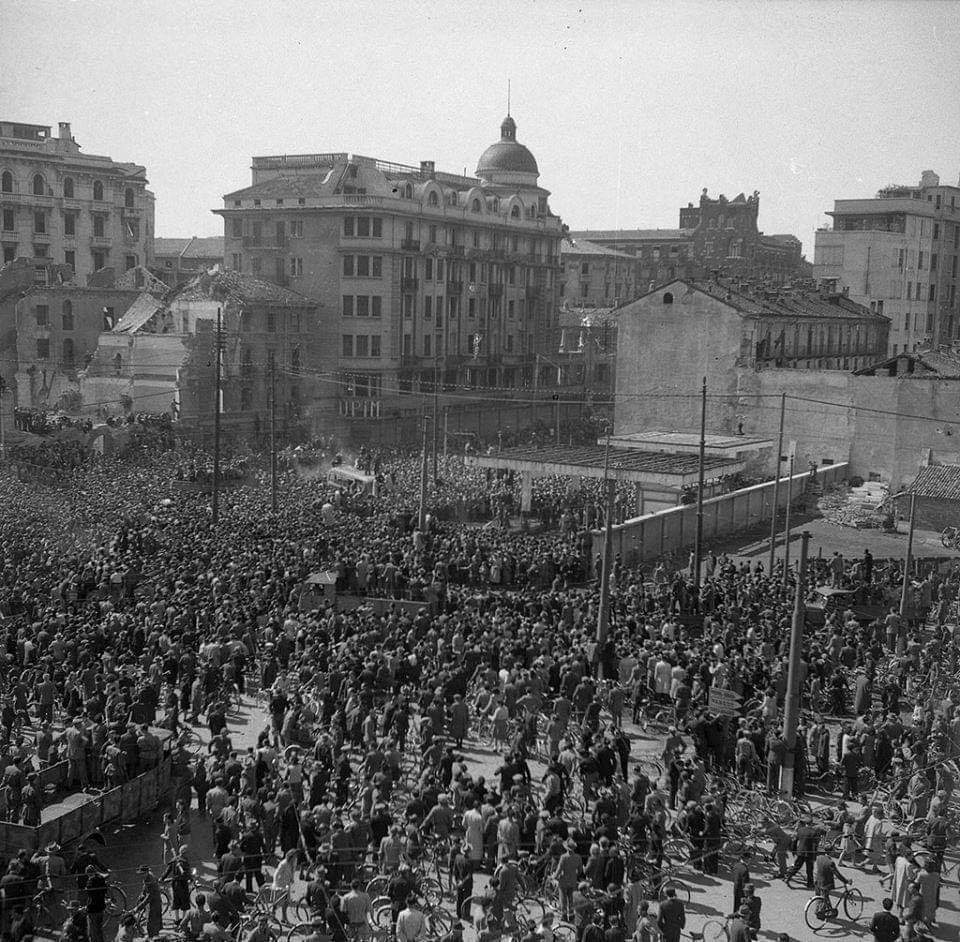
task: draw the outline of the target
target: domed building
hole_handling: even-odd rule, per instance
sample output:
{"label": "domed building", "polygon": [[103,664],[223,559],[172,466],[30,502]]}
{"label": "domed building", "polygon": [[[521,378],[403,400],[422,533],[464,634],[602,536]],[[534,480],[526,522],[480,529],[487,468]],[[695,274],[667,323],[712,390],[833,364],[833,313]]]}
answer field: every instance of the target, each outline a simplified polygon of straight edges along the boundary
{"label": "domed building", "polygon": [[[225,220],[225,260],[229,268],[287,285],[318,302],[321,321],[317,335],[336,341],[317,345],[304,364],[336,373],[337,382],[317,390],[318,398],[336,396],[335,412],[347,430],[356,427],[358,440],[383,442],[417,440],[421,396],[443,385],[451,430],[490,434],[506,424],[507,412],[478,406],[477,389],[491,389],[490,398],[510,398],[508,393],[566,385],[583,390],[576,354],[559,354],[561,335],[559,327],[562,220],[551,211],[534,154],[518,140],[516,120],[508,113],[500,125],[500,137],[482,152],[473,176],[439,170],[431,159],[412,165],[344,152],[255,156],[252,185],[226,194],[218,212]],[[553,399],[539,412],[527,403],[509,417],[517,428],[544,418],[555,421],[555,409],[579,416],[577,401],[556,406]]]}
{"label": "domed building", "polygon": [[489,146],[482,154],[477,165],[476,173],[484,186],[513,186],[536,187],[539,176],[539,169],[535,158],[528,148],[516,140],[516,121],[508,114],[501,124],[501,137],[499,141]]}

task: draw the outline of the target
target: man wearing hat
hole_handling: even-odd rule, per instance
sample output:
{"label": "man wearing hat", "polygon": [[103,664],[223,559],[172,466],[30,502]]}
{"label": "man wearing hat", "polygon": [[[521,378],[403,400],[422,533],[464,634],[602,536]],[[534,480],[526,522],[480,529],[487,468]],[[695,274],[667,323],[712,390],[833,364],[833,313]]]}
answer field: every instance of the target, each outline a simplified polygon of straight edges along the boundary
{"label": "man wearing hat", "polygon": [[752,938],[749,925],[750,909],[746,904],[742,904],[739,908],[731,917],[727,928],[728,936],[728,942],[752,942]]}

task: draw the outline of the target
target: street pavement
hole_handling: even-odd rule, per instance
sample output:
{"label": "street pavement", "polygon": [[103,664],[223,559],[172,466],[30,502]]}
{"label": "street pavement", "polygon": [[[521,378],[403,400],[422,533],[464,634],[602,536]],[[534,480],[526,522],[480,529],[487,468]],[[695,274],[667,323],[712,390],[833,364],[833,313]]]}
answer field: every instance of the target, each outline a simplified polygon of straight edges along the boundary
{"label": "street pavement", "polygon": [[[792,940],[836,939],[870,939],[867,927],[885,893],[877,878],[855,867],[843,867],[843,872],[863,893],[867,901],[863,916],[856,925],[840,919],[814,934],[803,922],[803,907],[811,895],[804,887],[802,876],[788,887],[774,877],[775,871],[767,860],[758,860],[751,868],[751,876],[762,903],[762,929],[758,938],[776,940],[782,931]],[[141,880],[135,869],[144,862],[161,873],[160,812],[155,812],[149,819],[120,829],[110,835],[100,857],[126,886],[128,898],[138,895]],[[723,863],[718,877],[707,876],[687,867],[680,876],[691,888],[685,936],[699,931],[708,919],[722,918],[732,911],[733,902],[728,860]],[[242,752],[256,743],[257,735],[269,722],[262,704],[247,696],[239,717],[230,718],[230,733],[235,748]],[[194,808],[188,858],[203,878],[212,879],[215,874],[210,819],[200,817]],[[960,940],[960,910],[956,881],[943,886],[939,914],[940,924],[932,936],[941,940]],[[468,738],[462,753],[472,775],[484,775],[489,782],[500,763],[501,755]],[[632,758],[659,757],[662,751],[662,738],[648,735],[627,721],[624,728],[632,740]],[[538,781],[546,769],[540,761],[530,761],[534,781]],[[482,893],[487,877],[475,880],[475,892]],[[294,899],[303,893],[302,883],[294,887]],[[205,742],[208,738],[207,730],[197,728]],[[808,796],[816,803],[817,796]]]}

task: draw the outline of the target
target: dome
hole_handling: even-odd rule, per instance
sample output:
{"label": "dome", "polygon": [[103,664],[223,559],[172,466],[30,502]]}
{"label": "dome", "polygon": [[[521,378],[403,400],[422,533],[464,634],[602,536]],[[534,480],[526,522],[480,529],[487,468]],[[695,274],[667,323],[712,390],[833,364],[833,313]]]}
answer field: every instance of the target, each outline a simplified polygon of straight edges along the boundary
{"label": "dome", "polygon": [[516,141],[516,124],[509,114],[501,124],[501,139],[487,148],[480,157],[476,171],[478,176],[485,179],[491,173],[518,173],[539,175],[537,162],[528,148]]}

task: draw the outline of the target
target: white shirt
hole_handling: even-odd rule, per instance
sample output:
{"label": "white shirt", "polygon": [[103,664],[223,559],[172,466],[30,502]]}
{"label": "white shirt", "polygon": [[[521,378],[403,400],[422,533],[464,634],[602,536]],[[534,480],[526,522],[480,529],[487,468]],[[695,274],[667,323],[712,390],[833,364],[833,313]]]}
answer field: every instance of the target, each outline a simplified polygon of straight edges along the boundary
{"label": "white shirt", "polygon": [[405,908],[399,913],[396,925],[396,936],[397,942],[415,942],[424,937],[426,929],[426,921],[422,913],[417,909]]}

